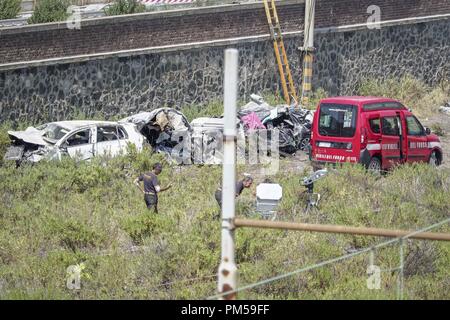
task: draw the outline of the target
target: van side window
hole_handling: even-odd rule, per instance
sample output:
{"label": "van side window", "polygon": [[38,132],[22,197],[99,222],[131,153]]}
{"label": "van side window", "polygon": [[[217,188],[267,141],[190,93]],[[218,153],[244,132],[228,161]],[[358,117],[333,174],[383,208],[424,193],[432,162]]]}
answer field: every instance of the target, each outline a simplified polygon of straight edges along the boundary
{"label": "van side window", "polygon": [[378,118],[374,118],[369,120],[371,130],[375,133],[379,133],[381,132],[380,127],[380,119]]}
{"label": "van side window", "polygon": [[381,121],[382,125],[382,134],[386,135],[397,136],[400,134],[400,130],[398,124],[397,117],[383,117]]}
{"label": "van side window", "polygon": [[408,135],[415,136],[420,136],[425,135],[424,132],[424,130],[422,126],[418,120],[413,116],[406,116],[407,129]]}

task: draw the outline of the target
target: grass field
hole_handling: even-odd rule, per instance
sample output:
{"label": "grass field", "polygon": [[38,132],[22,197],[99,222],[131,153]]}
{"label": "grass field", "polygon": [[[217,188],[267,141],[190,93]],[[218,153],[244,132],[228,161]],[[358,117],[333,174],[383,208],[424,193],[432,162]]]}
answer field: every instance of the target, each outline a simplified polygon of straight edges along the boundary
{"label": "grass field", "polygon": [[[137,175],[149,169],[154,162],[165,160],[148,150],[139,154],[131,149],[129,154],[112,159],[98,158],[89,163],[78,163],[69,159],[59,162],[43,162],[36,165],[16,167],[12,164],[0,162],[0,299],[201,299],[216,293],[216,276],[220,255],[220,222],[215,216],[219,211],[213,195],[221,180],[221,166],[166,166],[160,178],[161,184],[173,183],[173,188],[160,196],[159,215],[150,214],[145,207],[142,195],[132,182]],[[300,179],[309,173],[309,168],[296,170],[289,159],[283,159],[277,174],[268,178],[283,185],[283,196],[277,220],[415,230],[450,217],[450,170],[422,165],[402,166],[381,177],[376,177],[357,166],[343,166],[318,182],[315,189],[323,195],[319,211],[305,214]],[[354,251],[387,240],[382,238],[255,229],[240,229],[236,231],[237,259],[240,286],[288,272]],[[397,273],[393,271],[382,271],[380,290],[369,290],[366,285],[369,259],[367,254],[278,281],[239,294],[239,298],[272,299],[396,299]],[[407,240],[405,246],[405,299],[450,299],[450,243],[413,240]],[[398,245],[378,250],[375,254],[375,263],[383,270],[395,269],[399,264]],[[260,218],[254,211],[253,190],[245,190],[238,201],[238,217]],[[66,286],[68,266],[81,264],[85,267],[81,275],[81,290],[69,290]],[[7,139],[5,123],[0,131],[0,156],[3,157]],[[241,164],[239,174],[255,169]],[[446,225],[433,231],[450,232],[450,226]],[[256,185],[266,177],[256,175]]]}

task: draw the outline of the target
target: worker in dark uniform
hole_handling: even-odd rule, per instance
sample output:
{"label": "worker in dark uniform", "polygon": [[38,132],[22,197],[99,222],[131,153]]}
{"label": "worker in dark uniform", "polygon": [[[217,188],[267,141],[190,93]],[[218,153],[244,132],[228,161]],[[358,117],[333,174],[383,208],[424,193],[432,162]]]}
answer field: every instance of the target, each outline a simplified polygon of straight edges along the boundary
{"label": "worker in dark uniform", "polygon": [[[171,188],[171,184],[164,188],[161,188],[157,177],[162,171],[162,166],[160,163],[156,163],[153,167],[152,171],[141,175],[137,178],[136,178],[134,182],[138,187],[144,194],[144,198],[146,205],[148,209],[153,209],[157,214],[158,212],[157,206],[158,202],[158,193],[165,191]],[[145,189],[141,189],[140,182],[143,182],[144,188]]]}
{"label": "worker in dark uniform", "polygon": [[[236,195],[234,196],[238,197],[241,194],[245,187],[246,188],[250,188],[253,182],[253,178],[250,176],[245,176],[241,181],[237,182],[236,187]],[[222,207],[222,189],[221,187],[216,190],[215,194],[215,198],[220,208]]]}

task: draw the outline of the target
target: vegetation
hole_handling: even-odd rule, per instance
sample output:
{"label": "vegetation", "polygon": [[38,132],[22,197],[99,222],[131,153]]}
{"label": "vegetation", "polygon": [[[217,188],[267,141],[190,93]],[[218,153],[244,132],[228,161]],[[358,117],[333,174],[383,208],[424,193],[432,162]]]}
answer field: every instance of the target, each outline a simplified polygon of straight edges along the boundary
{"label": "vegetation", "polygon": [[444,136],[445,134],[445,130],[438,124],[433,124],[431,127],[432,132],[437,135],[440,136]]}
{"label": "vegetation", "polygon": [[[0,163],[0,299],[202,299],[216,292],[216,276],[220,255],[220,222],[216,217],[218,210],[213,193],[220,183],[222,171],[220,166],[171,166],[159,155],[146,148],[141,154],[131,147],[128,154],[114,158],[98,158],[88,163],[65,159],[61,162],[45,162],[17,167],[12,163]],[[268,178],[283,185],[283,196],[277,220],[415,230],[446,219],[450,211],[450,170],[441,167],[437,169],[427,165],[407,165],[399,167],[382,177],[373,176],[357,165],[346,165],[331,171],[328,176],[316,183],[315,188],[322,196],[319,210],[304,214],[304,189],[298,181],[310,172],[308,168],[303,171],[290,159],[283,159],[277,174]],[[239,228],[236,232],[237,258],[240,286],[282,274],[385,241],[374,237]],[[398,245],[379,249],[375,254],[375,264],[381,268],[381,290],[368,290],[367,285],[368,255],[363,255],[311,271],[302,273],[240,293],[239,298],[258,299],[396,299],[398,274],[393,270],[399,265]],[[407,240],[405,244],[405,299],[450,299],[450,242]],[[142,195],[133,184],[133,179],[139,174],[150,169],[154,162],[166,163],[160,178],[163,184],[172,183],[172,189],[160,195],[159,215],[147,212]],[[254,211],[253,187],[238,198],[237,216],[261,219]],[[221,115],[221,103],[215,102],[204,108],[183,109],[189,120],[199,116]],[[67,268],[73,264],[82,269],[80,291],[66,288]],[[9,144],[7,133],[10,123],[0,126],[0,160]],[[256,177],[256,184],[266,179],[253,166],[239,165],[239,173],[250,172]],[[360,90],[384,86],[389,91],[386,95],[398,92],[382,83],[367,82]],[[280,98],[266,95],[266,100],[275,105]],[[449,224],[432,231],[450,232]],[[423,91],[415,100],[420,101],[427,92]],[[407,94],[398,98],[411,99]]]}
{"label": "vegetation", "polygon": [[146,11],[146,6],[137,0],[113,0],[115,1],[111,4],[113,5],[107,6],[104,10],[105,14],[109,16],[118,15],[141,13]]}
{"label": "vegetation", "polygon": [[439,107],[450,100],[450,83],[447,81],[443,81],[439,86],[432,88],[421,81],[411,76],[405,76],[401,79],[395,78],[390,78],[384,81],[380,81],[372,79],[368,80],[362,82],[358,90],[358,94],[362,95],[379,96],[394,98],[399,100],[414,111],[418,116],[428,116],[434,113],[437,113]]}
{"label": "vegetation", "polygon": [[67,19],[70,15],[67,10],[71,3],[70,0],[40,0],[37,5],[32,15],[28,20],[28,24],[45,23],[63,21]]}
{"label": "vegetation", "polygon": [[[220,222],[215,216],[218,209],[213,194],[221,178],[220,166],[203,166],[165,167],[160,179],[163,183],[172,182],[174,188],[160,196],[159,215],[149,213],[145,207],[141,193],[131,184],[135,176],[163,158],[149,150],[139,153],[132,147],[129,154],[113,159],[99,158],[89,163],[66,160],[19,167],[5,163],[0,168],[0,275],[1,283],[0,298],[5,299],[107,299],[169,299],[203,298],[214,294],[220,253]],[[307,173],[293,170],[289,161],[282,160],[279,173],[269,178],[283,185],[284,194],[278,220],[392,228],[417,229],[447,218],[450,207],[450,173],[424,165],[404,166],[381,178],[374,177],[358,166],[344,166],[317,183],[316,188],[323,196],[320,211],[304,214],[299,180]],[[284,273],[378,243],[384,240],[370,237],[249,229],[240,229],[236,231],[237,257],[241,285]],[[365,255],[288,278],[240,294],[240,298],[307,299],[396,299],[396,272],[383,272],[381,290],[368,290],[366,286],[368,257]],[[412,299],[449,299],[450,243],[408,240],[406,245],[405,296]],[[375,262],[384,270],[398,266],[398,248],[394,246],[377,251]],[[81,290],[69,290],[66,286],[68,266],[84,265]],[[239,216],[259,218],[253,211],[252,192],[245,191],[238,201]],[[450,232],[450,227],[446,226],[435,231]],[[242,165],[239,172],[253,170]],[[265,178],[257,175],[257,183]]]}
{"label": "vegetation", "polygon": [[21,0],[1,0],[0,3],[0,20],[5,19],[11,19],[16,18],[19,13],[21,9]]}

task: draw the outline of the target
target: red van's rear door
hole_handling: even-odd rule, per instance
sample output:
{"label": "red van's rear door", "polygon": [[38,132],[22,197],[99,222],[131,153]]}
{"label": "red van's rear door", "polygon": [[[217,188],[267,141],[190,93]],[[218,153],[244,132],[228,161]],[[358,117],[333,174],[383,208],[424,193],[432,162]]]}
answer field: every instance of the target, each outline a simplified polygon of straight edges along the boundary
{"label": "red van's rear door", "polygon": [[358,124],[358,109],[356,105],[332,103],[321,103],[319,111],[319,119],[317,119],[315,125],[317,129],[314,134],[313,158],[318,161],[331,162],[357,162],[359,159],[359,150],[360,146]]}
{"label": "red van's rear door", "polygon": [[401,138],[403,131],[401,119],[399,115],[392,111],[385,111],[380,113],[381,119],[381,130],[382,134],[381,137],[382,161],[382,165],[383,169],[388,169],[394,166],[403,162],[403,154],[401,151]]}

